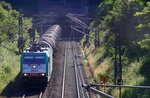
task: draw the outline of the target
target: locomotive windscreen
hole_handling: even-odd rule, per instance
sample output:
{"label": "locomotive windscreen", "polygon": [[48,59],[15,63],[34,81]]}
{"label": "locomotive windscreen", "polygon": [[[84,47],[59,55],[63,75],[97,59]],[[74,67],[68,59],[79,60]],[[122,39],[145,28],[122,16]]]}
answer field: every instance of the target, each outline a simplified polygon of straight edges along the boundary
{"label": "locomotive windscreen", "polygon": [[43,56],[25,56],[23,62],[25,64],[45,64],[45,57]]}
{"label": "locomotive windscreen", "polygon": [[45,59],[46,57],[45,56],[35,55],[31,55],[29,56],[24,56],[23,59],[23,64],[22,65],[23,69],[23,73],[46,73],[46,63]]}

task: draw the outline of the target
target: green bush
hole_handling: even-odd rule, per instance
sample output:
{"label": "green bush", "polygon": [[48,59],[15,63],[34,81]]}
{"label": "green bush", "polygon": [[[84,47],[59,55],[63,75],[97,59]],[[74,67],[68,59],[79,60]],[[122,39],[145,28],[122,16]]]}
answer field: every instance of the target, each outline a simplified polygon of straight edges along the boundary
{"label": "green bush", "polygon": [[[99,39],[105,43],[99,47],[94,49],[90,54],[86,54],[87,56],[91,54],[94,55],[95,65],[91,68],[95,68],[94,73],[97,73],[97,77],[98,76],[102,74],[106,74],[110,76],[111,78],[109,82],[111,84],[113,84],[113,79],[114,69],[112,65],[114,64],[113,59],[114,59],[115,47],[114,49],[115,43],[115,35],[116,33],[118,38],[117,40],[121,45],[122,65],[123,69],[122,70],[123,83],[126,85],[150,85],[150,73],[149,75],[150,69],[150,43],[149,45],[150,39],[149,31],[150,27],[150,3],[146,0],[144,4],[140,1],[144,1],[142,0],[139,1],[135,0],[104,0],[99,6],[95,19],[91,24],[92,32],[90,32],[90,35],[94,37],[96,35],[94,34],[99,35]],[[149,98],[150,96],[150,92],[149,90],[137,89],[122,89],[122,97],[125,98]],[[108,89],[107,93],[111,94],[116,97],[118,97],[118,89],[113,88],[109,88],[111,89]],[[99,84],[100,80],[94,77],[95,82]],[[90,42],[93,46],[95,40],[91,39],[90,38]],[[108,44],[112,44],[112,47],[109,47]],[[111,61],[108,66],[108,61]],[[119,58],[118,56],[117,59]]]}

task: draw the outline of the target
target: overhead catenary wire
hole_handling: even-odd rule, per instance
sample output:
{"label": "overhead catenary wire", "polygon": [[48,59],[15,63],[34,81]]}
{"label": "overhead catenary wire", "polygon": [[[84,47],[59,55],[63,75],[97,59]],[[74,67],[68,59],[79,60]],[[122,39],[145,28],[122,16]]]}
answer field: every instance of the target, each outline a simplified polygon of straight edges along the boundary
{"label": "overhead catenary wire", "polygon": [[91,30],[88,25],[83,22],[76,17],[75,17],[71,14],[69,14],[65,15],[73,21],[80,25],[81,25],[86,28],[90,30]]}
{"label": "overhead catenary wire", "polygon": [[[86,28],[91,31],[93,31],[90,27],[79,19],[76,17],[72,15],[74,14],[68,14],[65,16],[71,19],[71,20],[80,25]],[[91,36],[88,34],[87,34],[84,32],[78,29],[71,26],[71,28],[89,37],[95,40],[100,42],[100,44],[104,44],[110,46],[108,47],[113,47],[114,48],[114,46],[112,46],[112,45],[107,43],[107,42],[102,41],[96,38]]]}
{"label": "overhead catenary wire", "polygon": [[113,46],[107,43],[97,39],[97,38],[94,37],[89,35],[89,34],[84,33],[86,32],[81,31],[78,29],[71,26],[71,28],[87,36],[90,38],[94,39],[100,42],[100,44],[104,44],[110,46],[108,47],[113,47]]}

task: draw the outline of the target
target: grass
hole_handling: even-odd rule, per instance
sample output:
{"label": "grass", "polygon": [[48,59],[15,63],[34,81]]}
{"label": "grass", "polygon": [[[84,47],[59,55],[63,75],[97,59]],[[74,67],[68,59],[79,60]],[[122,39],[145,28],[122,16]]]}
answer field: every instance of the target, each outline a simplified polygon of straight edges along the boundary
{"label": "grass", "polygon": [[141,63],[140,65],[141,61],[137,62],[139,61],[135,61],[131,63],[128,67],[124,67],[123,69],[123,73],[127,73],[123,75],[124,80],[124,84],[127,85],[139,85],[144,79],[144,77],[140,74],[139,70],[140,72]]}
{"label": "grass", "polygon": [[98,65],[100,66],[96,66],[98,67],[94,70],[94,75],[97,79],[98,77],[99,73],[101,75],[105,75],[106,73],[107,72],[108,72],[111,67],[112,69],[112,63],[110,62],[112,62],[111,58],[105,58],[107,59],[103,59],[105,60]]}
{"label": "grass", "polygon": [[[123,85],[127,85],[136,86],[142,85],[141,84],[145,79],[145,78],[142,74],[141,76],[140,70],[142,63],[141,65],[141,61],[137,61],[137,60],[131,63],[126,67],[125,65],[123,68],[123,77],[122,75],[123,79]],[[134,88],[135,89],[123,88],[122,89],[122,98],[139,98],[137,97],[133,97],[135,96],[139,96],[138,94],[140,93],[134,93],[132,97],[133,90],[137,90],[136,91],[138,90]],[[113,96],[115,96],[117,98],[118,96],[118,92],[116,90],[118,89],[113,89],[115,90],[111,90],[113,91],[111,92]],[[141,96],[140,98],[142,98]]]}
{"label": "grass", "polygon": [[96,67],[96,60],[95,55],[94,57],[91,53],[87,58],[90,65],[90,67],[93,71]]}
{"label": "grass", "polygon": [[90,67],[88,66],[84,66],[84,68],[86,76],[87,81],[90,82],[92,77],[92,75],[90,71]]}
{"label": "grass", "polygon": [[0,62],[1,60],[0,69],[0,81],[1,79],[0,84],[0,93],[8,84],[9,83],[12,81],[14,81],[14,79],[19,72],[20,68],[19,67],[20,57],[17,53],[17,47],[16,49],[17,43],[18,42],[12,42],[14,43],[10,42],[3,42],[2,44],[1,42],[0,51]]}
{"label": "grass", "polygon": [[[143,56],[145,57],[139,58],[141,59],[130,64],[131,67],[126,69],[126,73],[127,71],[128,73],[125,77],[126,81],[124,82],[129,85],[144,85],[149,86],[150,84],[150,74],[149,76],[150,68],[150,58],[147,56]],[[133,97],[131,98],[150,98],[150,90],[148,89],[128,89],[124,90],[123,98],[124,97],[129,98]]]}
{"label": "grass", "polygon": [[[85,66],[85,70],[91,70],[93,74],[93,79],[95,83],[101,83],[101,80],[99,76],[106,75],[110,76],[107,84],[113,85],[113,78],[114,73],[113,69],[114,61],[112,60],[112,56],[114,55],[108,55],[107,57],[106,50],[104,47],[100,47],[96,49],[92,49],[91,46],[88,48],[84,48],[85,54],[87,58],[89,65],[89,67]],[[125,56],[121,57],[123,58],[122,65],[123,63],[123,70],[122,68],[123,74],[122,76],[123,80],[123,84],[126,85],[132,85],[136,86],[143,85],[150,85],[150,74],[149,76],[150,68],[150,59],[148,56],[144,56],[140,58],[132,60],[129,61],[129,58]],[[141,89],[122,88],[122,98],[149,98],[150,96],[150,92],[149,90]],[[116,98],[119,98],[119,92],[118,88],[106,88],[105,92],[109,94],[110,94]],[[86,71],[87,72],[89,72],[85,75],[90,76],[90,72]],[[103,88],[99,89],[103,91]]]}

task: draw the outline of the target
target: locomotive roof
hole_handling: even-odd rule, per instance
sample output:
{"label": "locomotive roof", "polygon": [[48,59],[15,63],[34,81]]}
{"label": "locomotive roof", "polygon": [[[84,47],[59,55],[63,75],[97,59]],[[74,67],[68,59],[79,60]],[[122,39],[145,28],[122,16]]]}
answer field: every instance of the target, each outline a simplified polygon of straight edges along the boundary
{"label": "locomotive roof", "polygon": [[41,50],[33,51],[30,50],[30,48],[28,48],[23,52],[26,53],[42,53],[48,51],[48,48],[41,48]]}

